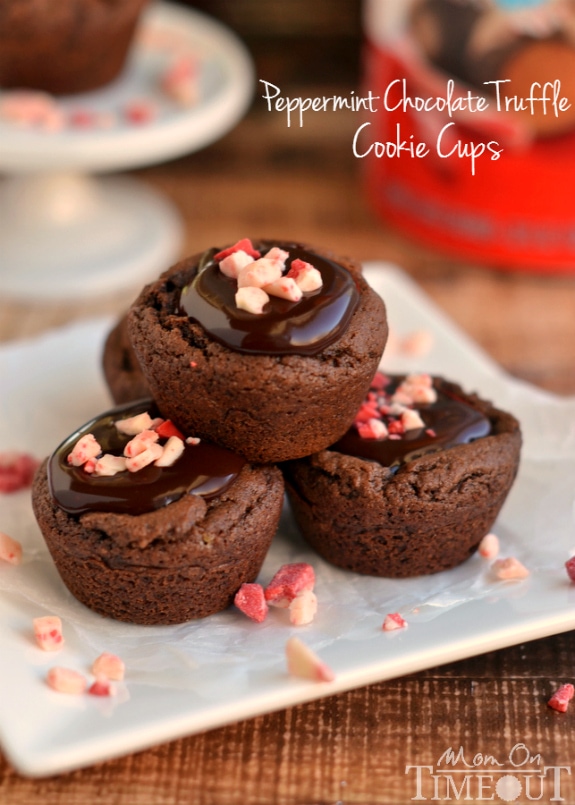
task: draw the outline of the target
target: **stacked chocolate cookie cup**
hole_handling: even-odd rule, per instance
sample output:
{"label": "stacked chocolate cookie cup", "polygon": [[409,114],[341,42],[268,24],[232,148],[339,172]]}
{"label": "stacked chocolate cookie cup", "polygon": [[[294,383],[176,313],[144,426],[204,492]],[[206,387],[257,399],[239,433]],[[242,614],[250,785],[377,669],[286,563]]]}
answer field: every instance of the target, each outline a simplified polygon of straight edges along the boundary
{"label": "stacked chocolate cookie cup", "polygon": [[[300,243],[245,239],[222,249],[212,249],[179,262],[142,290],[126,317],[109,336],[104,353],[104,371],[116,402],[135,399],[148,389],[150,400],[130,403],[83,427],[59,448],[38,475],[34,495],[37,518],[62,577],[76,597],[103,615],[139,623],[175,623],[217,612],[230,604],[240,584],[255,580],[278,525],[285,483],[295,519],[310,545],[327,560],[348,570],[386,577],[433,573],[460,563],[473,552],[497,516],[517,471],[521,439],[516,419],[439,378],[388,378],[377,372],[389,333],[384,303],[365,281],[358,263]],[[95,440],[100,451],[85,461],[82,438]],[[156,494],[157,476],[173,475],[166,494]],[[220,457],[205,470],[198,446]],[[151,441],[156,445],[141,469],[138,457]],[[93,467],[117,465],[121,468],[109,477]],[[132,501],[110,511],[111,498]],[[113,442],[106,442],[105,429],[112,429]],[[133,491],[144,508],[133,506]]]}

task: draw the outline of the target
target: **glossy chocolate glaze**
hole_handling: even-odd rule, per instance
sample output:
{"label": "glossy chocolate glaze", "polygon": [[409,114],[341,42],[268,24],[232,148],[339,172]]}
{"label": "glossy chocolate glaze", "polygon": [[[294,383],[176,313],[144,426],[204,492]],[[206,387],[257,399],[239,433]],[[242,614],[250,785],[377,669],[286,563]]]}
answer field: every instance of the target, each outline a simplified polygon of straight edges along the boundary
{"label": "glossy chocolate glaze", "polygon": [[73,467],[67,463],[67,458],[78,439],[91,432],[100,444],[104,452],[122,456],[124,447],[132,437],[119,433],[113,423],[117,420],[148,411],[152,417],[158,415],[149,399],[114,408],[88,423],[65,440],[50,457],[48,464],[48,479],[50,492],[55,503],[69,514],[78,515],[88,512],[108,512],[140,515],[164,507],[187,493],[196,494],[208,499],[222,493],[234,480],[246,462],[242,457],[228,450],[203,441],[196,445],[186,445],[182,456],[170,467],[162,468],[150,465],[136,472],[122,472],[110,477],[95,477],[87,473],[80,467]]}
{"label": "glossy chocolate glaze", "polygon": [[[418,411],[425,427],[406,431],[399,439],[366,439],[361,437],[355,426],[351,427],[341,439],[329,449],[373,461],[397,471],[400,465],[425,455],[447,449],[456,445],[465,444],[488,435],[491,430],[491,423],[486,416],[463,400],[437,388],[437,401],[433,403],[412,405]],[[388,390],[392,393],[403,378],[393,378]]]}
{"label": "glossy chocolate glaze", "polygon": [[235,303],[237,281],[222,274],[213,258],[218,251],[214,248],[204,254],[198,268],[198,273],[193,282],[182,290],[179,313],[187,316],[199,323],[214,340],[233,350],[244,353],[278,355],[286,354],[315,355],[335,341],[346,329],[359,301],[359,292],[353,277],[348,271],[335,262],[308,251],[294,243],[279,243],[270,241],[254,244],[263,254],[274,245],[289,252],[286,268],[286,274],[293,260],[298,258],[312,264],[322,275],[323,287],[317,291],[305,294],[298,303],[272,296],[261,314],[254,314],[238,309]]}

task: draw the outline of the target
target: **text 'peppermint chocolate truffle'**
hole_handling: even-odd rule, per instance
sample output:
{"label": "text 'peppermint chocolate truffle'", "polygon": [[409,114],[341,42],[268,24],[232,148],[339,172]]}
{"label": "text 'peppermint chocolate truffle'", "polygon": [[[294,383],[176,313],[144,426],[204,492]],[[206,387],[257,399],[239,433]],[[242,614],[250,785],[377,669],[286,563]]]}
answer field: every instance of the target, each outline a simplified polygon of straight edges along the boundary
{"label": "text 'peppermint chocolate truffle'", "polygon": [[519,462],[521,435],[517,419],[476,396],[464,393],[459,386],[428,375],[388,378],[378,373],[350,431],[329,449],[283,466],[288,494],[295,518],[308,543],[325,559],[335,565],[363,574],[387,577],[407,577],[433,573],[456,566],[469,557],[492,526],[514,481]]}
{"label": "text 'peppermint chocolate truffle'", "polygon": [[183,429],[240,453],[250,461],[275,462],[308,455],[335,442],[349,426],[381,358],[388,332],[384,303],[362,278],[359,264],[295,242],[242,240],[225,250],[212,249],[180,262],[143,290],[128,314],[128,334],[147,382],[161,412]]}
{"label": "text 'peppermint chocolate truffle'", "polygon": [[161,417],[150,400],[113,409],[83,426],[65,441],[40,468],[33,486],[33,508],[42,532],[63,581],[76,598],[96,612],[115,619],[142,624],[170,624],[207,616],[228,607],[240,586],[256,579],[278,524],[283,498],[283,481],[278,468],[251,466],[241,456],[192,436],[187,438],[170,421]]}

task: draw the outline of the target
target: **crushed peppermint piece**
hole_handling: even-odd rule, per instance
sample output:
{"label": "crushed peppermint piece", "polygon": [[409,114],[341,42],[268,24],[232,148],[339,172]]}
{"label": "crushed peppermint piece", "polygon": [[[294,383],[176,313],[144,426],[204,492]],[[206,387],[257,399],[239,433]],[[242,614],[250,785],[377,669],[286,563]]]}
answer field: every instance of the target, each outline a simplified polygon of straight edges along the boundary
{"label": "crushed peppermint piece", "polygon": [[401,423],[406,431],[417,429],[424,428],[424,423],[419,413],[414,409],[406,409],[401,415]]}
{"label": "crushed peppermint piece", "polygon": [[163,447],[156,443],[151,443],[144,451],[139,453],[133,457],[127,458],[126,463],[126,469],[131,472],[136,472],[153,463],[162,456],[163,451]]}
{"label": "crushed peppermint piece", "polygon": [[566,712],[570,702],[573,698],[575,693],[575,689],[573,685],[569,683],[566,683],[561,686],[550,698],[547,703],[548,706],[553,709],[560,712]]}
{"label": "crushed peppermint piece", "polygon": [[39,464],[38,460],[28,454],[11,451],[10,452],[0,453],[0,493],[12,493],[30,487]]}
{"label": "crushed peppermint piece", "polygon": [[22,560],[22,547],[20,543],[3,532],[0,532],[0,560],[13,565],[19,565]]}
{"label": "crushed peppermint piece", "polygon": [[32,128],[38,128],[48,132],[54,132],[63,129],[65,122],[65,118],[59,106],[53,96],[39,91],[17,90],[3,94],[0,100],[0,118],[18,126]]}
{"label": "crushed peppermint piece", "polygon": [[234,245],[215,254],[213,259],[218,262],[222,260],[231,254],[237,251],[244,251],[254,259],[258,259],[261,257],[261,253],[253,247],[251,240],[247,237],[236,242]]}
{"label": "crushed peppermint piece", "polygon": [[146,430],[150,430],[152,425],[152,419],[147,411],[143,413],[116,421],[114,424],[117,430],[124,435],[130,435],[134,436]]}
{"label": "crushed peppermint piece", "polygon": [[202,440],[198,437],[189,437],[185,439],[186,444],[194,446],[199,444]]}
{"label": "crushed peppermint piece", "polygon": [[565,567],[568,575],[571,581],[575,582],[575,556],[574,556],[567,561],[566,560]]}
{"label": "crushed peppermint piece", "polygon": [[124,447],[124,455],[128,458],[132,458],[144,452],[153,444],[157,443],[160,437],[158,431],[150,430],[143,430],[132,438]]}
{"label": "crushed peppermint piece", "polygon": [[292,279],[288,277],[281,277],[281,278],[263,287],[265,291],[268,295],[285,299],[292,302],[298,302],[302,297],[303,293],[299,285]]}
{"label": "crushed peppermint piece", "polygon": [[327,682],[335,680],[334,672],[305,644],[298,637],[290,637],[286,644],[286,654],[288,671],[291,675],[318,682]]}
{"label": "crushed peppermint piece", "polygon": [[381,420],[373,418],[364,423],[358,423],[357,426],[358,431],[361,438],[374,440],[386,438],[388,435],[388,429],[385,424]]}
{"label": "crushed peppermint piece", "polygon": [[312,622],[317,612],[318,605],[315,593],[311,589],[306,589],[297,594],[289,604],[289,612],[290,624],[298,626],[306,625]]}
{"label": "crushed peppermint piece", "polygon": [[55,651],[61,649],[65,643],[63,635],[61,619],[57,616],[49,616],[36,617],[33,621],[34,636],[40,648],[45,651]]}
{"label": "crushed peppermint piece", "polygon": [[254,262],[253,257],[243,250],[239,250],[234,252],[221,260],[219,264],[220,271],[225,275],[233,279],[237,279],[240,271]]}
{"label": "crushed peppermint piece", "polygon": [[68,464],[79,467],[82,466],[91,459],[97,458],[102,453],[102,448],[95,438],[93,434],[89,433],[79,439],[70,453],[67,457]]}
{"label": "crushed peppermint piece", "polygon": [[315,573],[313,567],[307,563],[292,563],[281,566],[265,589],[265,597],[270,605],[287,608],[297,595],[307,590],[312,591],[315,583]]}
{"label": "crushed peppermint piece", "polygon": [[119,681],[123,680],[125,673],[125,664],[118,656],[104,651],[93,663],[91,670],[95,677],[104,676],[110,680]]}
{"label": "crushed peppermint piece", "polygon": [[263,313],[263,308],[269,301],[269,296],[263,289],[250,286],[239,288],[235,295],[235,303],[238,308],[257,315]]}
{"label": "crushed peppermint piece", "polygon": [[282,278],[282,262],[272,258],[263,257],[252,262],[240,270],[238,274],[237,281],[239,290],[246,287],[257,288],[261,289]]}
{"label": "crushed peppermint piece", "polygon": [[521,562],[514,557],[509,557],[496,560],[491,566],[492,571],[497,578],[503,580],[519,580],[528,577],[530,573]]}
{"label": "crushed peppermint piece", "polygon": [[245,583],[241,585],[234,598],[234,604],[240,611],[252,620],[258,623],[263,622],[267,616],[268,612],[268,605],[265,598],[264,591],[261,585],[257,583]]}
{"label": "crushed peppermint piece", "polygon": [[181,432],[173,423],[170,419],[166,420],[162,420],[160,424],[155,428],[155,430],[161,438],[168,438],[172,436],[175,436],[184,441],[184,436]]}
{"label": "crushed peppermint piece", "polygon": [[383,631],[392,631],[407,627],[407,623],[400,614],[396,612],[387,614],[384,620],[382,627]]}
{"label": "crushed peppermint piece", "polygon": [[403,355],[413,357],[423,357],[427,355],[433,347],[435,339],[433,333],[428,330],[416,330],[401,338],[399,345],[399,350]]}
{"label": "crushed peppermint piece", "polygon": [[483,538],[479,544],[478,549],[478,553],[483,557],[487,559],[493,559],[499,554],[499,539],[494,533],[489,533],[483,537]]}
{"label": "crushed peppermint piece", "polygon": [[152,122],[157,116],[157,110],[154,104],[146,100],[135,100],[126,104],[124,108],[124,117],[127,122],[137,125],[143,125]]}
{"label": "crushed peppermint piece", "polygon": [[314,266],[307,262],[298,258],[293,260],[289,270],[286,276],[293,279],[302,292],[312,292],[320,289],[323,284],[321,273]]}
{"label": "crushed peppermint piece", "polygon": [[429,374],[424,373],[408,375],[402,383],[398,386],[391,400],[396,400],[401,403],[411,404],[418,403],[432,403],[437,401],[437,393],[433,386],[433,381]]}
{"label": "crushed peppermint piece", "polygon": [[92,472],[97,477],[110,477],[127,470],[126,461],[128,460],[122,456],[116,456],[109,454],[105,454],[95,462],[93,469],[91,469],[86,465],[84,465],[84,470]]}
{"label": "crushed peppermint piece", "polygon": [[88,689],[88,693],[92,695],[104,697],[105,696],[111,696],[115,695],[115,689],[107,677],[99,674],[95,680]]}
{"label": "crushed peppermint piece", "polygon": [[186,54],[180,54],[169,64],[161,77],[160,84],[162,90],[174,101],[182,107],[191,107],[199,98],[199,77],[197,60]]}
{"label": "crushed peppermint piece", "polygon": [[58,692],[78,695],[84,693],[87,687],[87,679],[80,673],[71,669],[56,666],[49,670],[46,679],[48,686]]}
{"label": "crushed peppermint piece", "polygon": [[154,462],[155,466],[162,467],[168,467],[173,465],[180,457],[183,453],[185,448],[185,444],[183,440],[177,436],[170,436],[167,442],[162,448],[162,455]]}

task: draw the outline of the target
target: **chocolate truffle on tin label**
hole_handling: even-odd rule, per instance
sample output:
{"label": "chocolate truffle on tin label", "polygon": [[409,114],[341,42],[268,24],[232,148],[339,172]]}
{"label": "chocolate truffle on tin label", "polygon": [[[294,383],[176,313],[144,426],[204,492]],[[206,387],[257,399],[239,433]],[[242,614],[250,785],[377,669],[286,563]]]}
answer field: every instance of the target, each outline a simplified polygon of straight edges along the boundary
{"label": "chocolate truffle on tin label", "polygon": [[427,375],[388,378],[378,373],[352,428],[331,448],[304,459],[286,463],[283,467],[289,499],[296,520],[307,541],[326,560],[342,568],[369,575],[388,577],[406,577],[435,573],[458,565],[471,555],[492,526],[511,487],[518,468],[521,440],[518,420],[475,395],[465,393],[458,385]]}
{"label": "chocolate truffle on tin label", "polygon": [[[499,111],[519,115],[525,125],[540,137],[556,136],[570,130],[575,126],[575,105],[566,102],[557,113],[553,106],[555,82],[560,81],[560,96],[570,100],[575,92],[575,4],[570,0],[516,0],[415,0],[411,13],[411,30],[422,51],[433,64],[448,74],[489,94],[498,96]],[[546,93],[545,103],[539,100]],[[529,99],[532,95],[536,100],[532,103]]]}
{"label": "chocolate truffle on tin label", "polygon": [[226,249],[211,249],[180,262],[143,290],[128,314],[129,335],[152,394],[162,414],[186,430],[244,455],[250,462],[275,462],[303,456],[322,449],[337,440],[350,425],[379,363],[388,333],[384,303],[363,278],[358,263],[295,242],[245,239]]}
{"label": "chocolate truffle on tin label", "polygon": [[253,466],[231,451],[181,433],[170,421],[161,418],[150,399],[115,408],[91,421],[70,436],[41,467],[35,479],[32,498],[35,515],[62,580],[77,599],[101,615],[137,624],[171,624],[211,615],[227,607],[242,584],[252,582],[258,574],[278,524],[283,500],[283,478],[274,466]]}
{"label": "chocolate truffle on tin label", "polygon": [[140,15],[149,0],[31,0],[0,0],[0,87],[42,90],[56,95],[83,92],[103,86],[117,77],[124,65]]}

